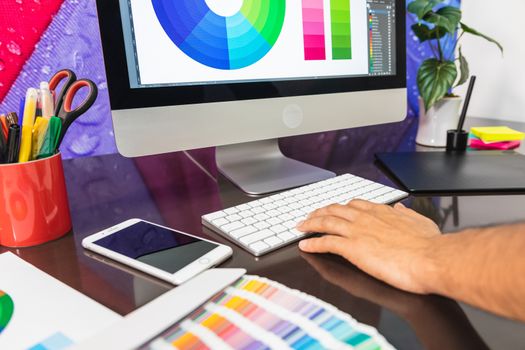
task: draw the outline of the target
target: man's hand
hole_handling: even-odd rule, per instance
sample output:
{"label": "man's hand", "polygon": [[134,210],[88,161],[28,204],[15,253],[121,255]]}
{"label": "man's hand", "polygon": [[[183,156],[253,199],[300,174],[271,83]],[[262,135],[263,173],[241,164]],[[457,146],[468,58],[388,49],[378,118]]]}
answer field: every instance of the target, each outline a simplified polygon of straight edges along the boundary
{"label": "man's hand", "polygon": [[303,222],[298,225],[298,229],[304,232],[317,232],[325,234],[323,237],[304,240],[300,242],[299,246],[302,251],[312,253],[332,253],[342,256],[365,272],[396,287],[407,291],[424,294],[432,292],[426,284],[426,275],[432,273],[433,266],[428,260],[429,253],[432,249],[434,238],[441,236],[441,232],[434,222],[399,203],[392,207],[359,200],[355,200],[345,205],[332,205],[315,211]]}

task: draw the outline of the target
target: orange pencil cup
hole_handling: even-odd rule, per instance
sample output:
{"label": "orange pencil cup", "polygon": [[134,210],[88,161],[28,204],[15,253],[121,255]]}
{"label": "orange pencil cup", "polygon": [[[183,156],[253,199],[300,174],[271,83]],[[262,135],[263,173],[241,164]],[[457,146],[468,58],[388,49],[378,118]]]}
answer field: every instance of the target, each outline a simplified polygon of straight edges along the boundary
{"label": "orange pencil cup", "polygon": [[70,231],[72,227],[64,175],[61,155],[59,153],[51,157],[39,160],[22,163],[0,165],[0,245],[10,247],[24,247],[38,245],[59,238]]}

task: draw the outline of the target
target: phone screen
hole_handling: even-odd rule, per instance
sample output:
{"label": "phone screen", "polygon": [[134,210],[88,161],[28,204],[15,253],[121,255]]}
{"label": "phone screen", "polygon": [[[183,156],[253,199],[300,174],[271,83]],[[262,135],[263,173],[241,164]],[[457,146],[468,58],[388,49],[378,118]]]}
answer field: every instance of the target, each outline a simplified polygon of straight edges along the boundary
{"label": "phone screen", "polygon": [[92,243],[157,268],[172,274],[198,259],[202,256],[216,248],[219,245],[205,241],[174,231],[145,222],[138,222]]}

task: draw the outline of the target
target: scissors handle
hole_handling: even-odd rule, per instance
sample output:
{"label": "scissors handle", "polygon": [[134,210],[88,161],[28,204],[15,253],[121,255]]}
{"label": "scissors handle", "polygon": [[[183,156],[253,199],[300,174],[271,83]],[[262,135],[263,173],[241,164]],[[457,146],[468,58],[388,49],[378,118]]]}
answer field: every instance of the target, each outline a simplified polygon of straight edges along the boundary
{"label": "scissors handle", "polygon": [[[66,92],[63,99],[63,103],[57,115],[62,121],[62,128],[60,137],[57,144],[60,144],[65,134],[70,126],[76,119],[87,111],[94,103],[98,95],[98,89],[95,83],[87,79],[81,79],[73,83]],[[72,109],[72,103],[78,91],[86,86],[89,90],[87,95],[81,103],[74,109]]]}
{"label": "scissors handle", "polygon": [[[63,69],[54,74],[54,75],[49,82],[49,86],[50,90],[55,91],[56,96],[55,116],[57,116],[62,106],[64,97],[66,93],[70,87],[77,79],[76,74],[72,71],[68,69]],[[56,91],[57,87],[64,79],[65,81],[60,91]]]}

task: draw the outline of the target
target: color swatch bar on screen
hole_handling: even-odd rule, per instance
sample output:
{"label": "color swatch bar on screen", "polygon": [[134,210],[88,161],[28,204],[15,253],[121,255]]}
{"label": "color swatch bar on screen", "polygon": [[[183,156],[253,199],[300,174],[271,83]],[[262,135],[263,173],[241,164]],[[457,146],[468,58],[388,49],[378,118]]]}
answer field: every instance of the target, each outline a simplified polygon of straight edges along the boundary
{"label": "color swatch bar on screen", "polygon": [[325,42],[324,19],[324,9],[323,0],[302,0],[303,29],[304,41],[304,50],[305,60],[325,60],[326,58]]}
{"label": "color swatch bar on screen", "polygon": [[341,59],[352,59],[351,34],[351,27],[350,4],[350,0],[330,0],[331,8],[331,18],[332,40],[332,57],[334,60]]}
{"label": "color swatch bar on screen", "polygon": [[372,14],[369,10],[368,24],[369,22],[369,51],[370,49],[369,57],[369,61],[370,73],[373,73],[374,69],[373,68],[374,59],[373,42],[373,21]]}

